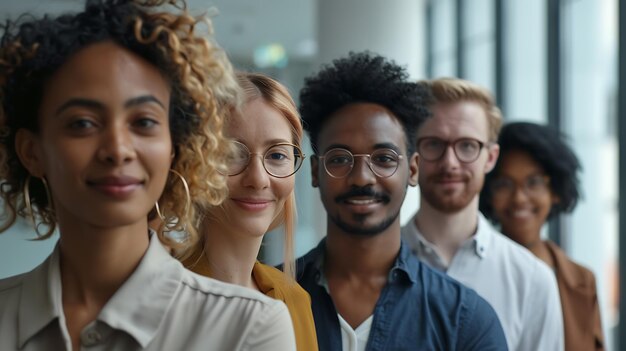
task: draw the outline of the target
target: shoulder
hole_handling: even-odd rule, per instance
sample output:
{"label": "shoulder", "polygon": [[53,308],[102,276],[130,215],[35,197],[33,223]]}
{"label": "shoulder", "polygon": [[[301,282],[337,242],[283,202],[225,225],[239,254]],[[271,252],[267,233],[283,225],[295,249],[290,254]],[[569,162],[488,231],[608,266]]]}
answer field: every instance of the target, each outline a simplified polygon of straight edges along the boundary
{"label": "shoulder", "polygon": [[557,280],[562,281],[570,287],[580,289],[585,289],[591,292],[595,292],[596,289],[595,276],[593,272],[587,268],[575,262],[567,256],[563,250],[554,243],[550,241],[546,241],[545,244],[548,249],[552,254],[555,260],[557,275]]}
{"label": "shoulder", "polygon": [[282,271],[274,267],[260,263],[256,263],[254,267],[253,274],[261,280],[265,284],[264,289],[274,289],[275,293],[275,298],[283,299],[283,301],[288,302],[294,299],[296,300],[303,299],[310,302],[310,298],[308,293],[294,280],[289,277]]}
{"label": "shoulder", "polygon": [[446,318],[458,318],[459,328],[459,334],[462,339],[471,339],[473,333],[484,333],[489,335],[489,340],[493,339],[497,343],[502,344],[504,338],[501,325],[495,311],[489,303],[474,290],[464,285],[443,273],[435,270],[422,263],[419,268],[420,272],[419,276],[423,285],[424,291],[428,294],[427,301],[429,308],[445,313]]}
{"label": "shoulder", "polygon": [[2,279],[0,279],[0,294],[7,293],[12,290],[19,289],[19,288],[22,284],[25,278],[26,277],[27,277],[29,273],[24,273],[18,275]]}
{"label": "shoulder", "polygon": [[492,240],[493,250],[497,260],[503,269],[507,269],[512,274],[521,281],[534,280],[546,280],[550,281],[554,280],[554,275],[548,265],[535,256],[527,249],[494,229]]}
{"label": "shoulder", "polygon": [[442,304],[453,306],[465,304],[468,302],[475,304],[477,300],[481,299],[475,291],[444,273],[432,268],[413,257],[410,258],[415,260],[414,264],[417,264],[418,280],[417,285],[422,287],[423,291],[428,294],[428,298],[432,301]]}
{"label": "shoulder", "polygon": [[278,301],[268,297],[259,292],[236,285],[223,282],[194,273],[185,269],[181,282],[182,283],[181,292],[188,295],[194,296],[195,299],[206,300],[229,301],[239,300],[241,304],[255,305],[261,308],[276,308]]}
{"label": "shoulder", "polygon": [[204,335],[204,341],[207,335],[215,335],[221,344],[215,344],[217,349],[257,349],[262,350],[283,349],[283,345],[291,345],[293,341],[293,329],[290,315],[286,305],[282,301],[271,298],[259,292],[236,285],[226,283],[185,270],[180,287],[169,309],[174,323],[182,330],[186,326],[196,331],[197,335]]}
{"label": "shoulder", "polygon": [[15,304],[19,298],[19,294],[25,279],[28,277],[29,273],[22,274],[0,280],[0,306],[7,304]]}

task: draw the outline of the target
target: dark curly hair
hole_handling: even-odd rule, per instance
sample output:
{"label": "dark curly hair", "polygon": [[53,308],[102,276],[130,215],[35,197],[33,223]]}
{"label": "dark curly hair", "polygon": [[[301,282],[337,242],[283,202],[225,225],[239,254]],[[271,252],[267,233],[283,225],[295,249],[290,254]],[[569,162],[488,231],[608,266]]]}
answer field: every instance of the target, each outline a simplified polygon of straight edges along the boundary
{"label": "dark curly hair", "polygon": [[580,197],[579,179],[578,175],[582,168],[578,158],[566,143],[563,135],[553,128],[529,122],[517,122],[507,124],[502,129],[498,141],[500,148],[500,155],[493,171],[486,176],[485,181],[480,197],[479,207],[481,212],[493,222],[497,222],[491,202],[491,182],[499,176],[500,161],[509,151],[521,151],[526,153],[539,164],[550,178],[550,185],[552,192],[558,196],[560,201],[552,206],[548,219],[563,212],[572,212]]}
{"label": "dark curly hair", "polygon": [[[57,224],[41,181],[33,182],[28,185],[29,173],[19,160],[14,145],[17,130],[24,129],[39,133],[38,113],[47,81],[73,54],[92,44],[111,41],[143,58],[158,68],[169,83],[171,88],[170,131],[175,154],[172,168],[186,177],[193,200],[217,204],[227,195],[225,178],[215,171],[225,169],[228,144],[221,132],[227,107],[236,105],[240,96],[232,68],[223,51],[212,40],[209,21],[209,35],[197,33],[196,27],[204,18],[197,19],[187,14],[185,1],[169,0],[88,0],[82,12],[51,17],[34,18],[30,15],[23,15],[16,21],[8,20],[0,26],[4,33],[0,41],[0,157],[0,195],[4,201],[4,222],[0,227],[0,233],[15,222],[17,215],[29,215],[23,196],[24,185],[29,186],[30,195],[36,214],[48,230],[41,238],[50,237]],[[185,213],[185,191],[181,182],[170,176],[159,204],[165,214],[178,220],[178,224],[187,228],[193,239],[197,236],[193,227],[197,221],[195,209]],[[166,3],[178,9],[178,14],[157,10]],[[161,240],[170,241],[160,233]],[[177,242],[168,242],[176,247]]]}
{"label": "dark curly hair", "polygon": [[317,152],[318,135],[324,124],[333,113],[348,104],[361,102],[374,103],[383,106],[392,112],[402,123],[407,138],[407,149],[411,154],[415,148],[415,135],[418,128],[430,114],[427,104],[430,99],[427,90],[408,80],[408,75],[405,69],[381,56],[367,52],[355,53],[351,52],[347,57],[339,59],[333,61],[332,65],[325,66],[317,75],[305,79],[305,85],[300,94],[300,109],[305,129],[309,134],[312,149]]}

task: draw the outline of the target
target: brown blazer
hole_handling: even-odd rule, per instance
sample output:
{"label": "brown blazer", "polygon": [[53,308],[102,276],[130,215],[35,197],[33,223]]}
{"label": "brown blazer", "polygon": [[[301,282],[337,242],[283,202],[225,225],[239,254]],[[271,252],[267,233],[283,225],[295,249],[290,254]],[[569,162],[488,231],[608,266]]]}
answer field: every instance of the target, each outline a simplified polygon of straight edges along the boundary
{"label": "brown blazer", "polygon": [[559,289],[563,313],[566,351],[577,351],[604,350],[604,341],[594,275],[591,271],[569,259],[564,252],[555,243],[548,241],[543,241],[554,260],[556,277]]}

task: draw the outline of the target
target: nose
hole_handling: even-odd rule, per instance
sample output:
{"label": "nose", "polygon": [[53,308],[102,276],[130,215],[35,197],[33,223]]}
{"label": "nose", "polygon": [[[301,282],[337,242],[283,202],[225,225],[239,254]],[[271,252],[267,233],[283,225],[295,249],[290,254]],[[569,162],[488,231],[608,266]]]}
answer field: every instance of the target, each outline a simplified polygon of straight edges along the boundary
{"label": "nose", "polygon": [[443,155],[442,155],[440,160],[441,164],[445,166],[448,169],[455,169],[459,167],[460,163],[460,162],[454,150],[452,145],[448,145],[444,151]]}
{"label": "nose", "polygon": [[266,171],[263,165],[262,158],[264,156],[253,154],[246,168],[242,174],[242,183],[244,186],[259,190],[269,187],[270,183],[270,175]]}
{"label": "nose", "polygon": [[365,156],[355,156],[354,159],[354,164],[348,176],[349,181],[351,185],[362,187],[376,183],[376,176],[370,167],[369,162],[369,158]]}
{"label": "nose", "polygon": [[101,140],[101,143],[98,154],[100,160],[109,164],[115,165],[119,165],[127,163],[137,157],[131,132],[126,125],[116,124],[107,127],[103,132]]}
{"label": "nose", "polygon": [[519,185],[520,184],[516,184],[514,189],[513,196],[514,201],[520,203],[528,200],[528,195],[524,187]]}

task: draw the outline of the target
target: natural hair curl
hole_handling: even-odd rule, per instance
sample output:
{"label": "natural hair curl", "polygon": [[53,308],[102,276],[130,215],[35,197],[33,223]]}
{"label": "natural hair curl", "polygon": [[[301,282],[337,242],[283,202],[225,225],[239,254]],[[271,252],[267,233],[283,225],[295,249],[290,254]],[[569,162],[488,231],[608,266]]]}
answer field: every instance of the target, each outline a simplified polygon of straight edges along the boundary
{"label": "natural hair curl", "polygon": [[305,129],[309,133],[311,145],[314,152],[318,152],[318,136],[324,125],[334,112],[349,104],[360,103],[372,103],[385,107],[401,122],[406,136],[407,150],[410,154],[415,148],[415,135],[417,130],[430,115],[427,105],[431,98],[428,91],[415,83],[408,81],[408,74],[406,69],[379,55],[368,52],[351,53],[346,57],[334,60],[331,65],[324,66],[322,70],[313,76],[306,78],[304,87],[300,93],[300,109]]}
{"label": "natural hair curl", "polygon": [[[16,133],[20,128],[39,133],[38,110],[44,93],[46,82],[74,53],[92,44],[111,41],[143,58],[158,68],[170,84],[171,96],[169,120],[174,153],[172,168],[186,178],[194,204],[218,204],[225,198],[227,191],[225,178],[217,171],[226,169],[226,156],[230,149],[222,130],[227,106],[238,105],[240,93],[231,66],[224,53],[211,38],[211,25],[205,18],[195,18],[188,13],[184,1],[164,0],[88,0],[83,12],[55,17],[45,16],[36,20],[30,16],[22,16],[16,22],[8,20],[2,27],[4,34],[0,42],[0,171],[0,195],[4,201],[4,222],[0,228],[0,232],[9,228],[19,216],[28,215],[23,197],[23,188],[29,173],[19,160],[14,146]],[[160,230],[159,237],[164,243],[177,248],[184,248],[197,241],[198,210],[194,206],[186,212],[186,192],[178,178],[170,174],[159,203],[162,213],[177,222],[175,230],[185,229],[189,235],[185,241],[172,240]],[[49,238],[56,227],[54,211],[42,186],[30,186],[30,193],[37,217],[49,228],[39,239]],[[166,12],[157,8],[168,4],[178,9],[177,13]],[[208,34],[198,35],[198,25],[207,23]]]}

